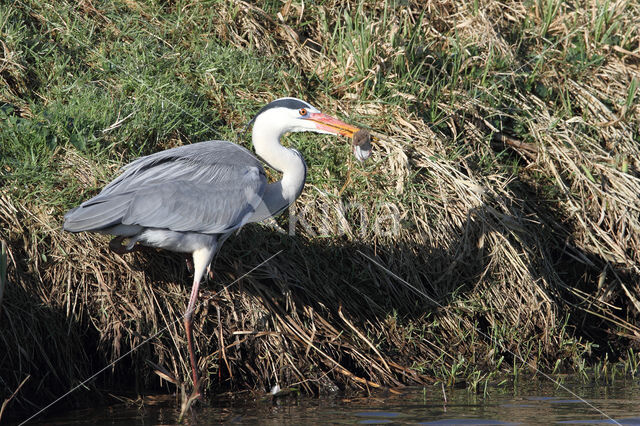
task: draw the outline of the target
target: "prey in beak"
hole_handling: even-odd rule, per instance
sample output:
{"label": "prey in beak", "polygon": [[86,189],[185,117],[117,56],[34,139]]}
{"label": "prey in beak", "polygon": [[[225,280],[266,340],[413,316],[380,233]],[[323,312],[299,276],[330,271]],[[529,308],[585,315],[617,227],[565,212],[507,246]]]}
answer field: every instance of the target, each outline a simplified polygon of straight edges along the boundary
{"label": "prey in beak", "polygon": [[371,154],[371,142],[375,141],[375,137],[371,136],[367,130],[345,123],[338,119],[322,113],[311,113],[307,119],[316,123],[316,128],[320,131],[333,134],[337,134],[348,137],[352,139],[353,151],[356,158],[361,162],[366,160]]}
{"label": "prey in beak", "polygon": [[353,135],[352,139],[352,143],[355,157],[362,162],[366,160],[371,154],[371,142],[377,140],[365,129],[360,129]]}

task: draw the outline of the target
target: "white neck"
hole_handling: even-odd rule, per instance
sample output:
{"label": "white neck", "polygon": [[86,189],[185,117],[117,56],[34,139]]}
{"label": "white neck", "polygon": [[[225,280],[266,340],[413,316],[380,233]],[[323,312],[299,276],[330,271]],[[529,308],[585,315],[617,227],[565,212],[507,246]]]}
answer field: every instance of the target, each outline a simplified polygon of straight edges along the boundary
{"label": "white neck", "polygon": [[[306,175],[306,166],[300,154],[293,150],[282,146],[279,141],[284,132],[273,128],[268,120],[258,118],[253,126],[252,139],[256,153],[271,167],[283,173],[281,180],[268,185],[263,196],[263,206],[256,210],[256,219],[261,216],[261,220],[280,211],[295,201],[300,194],[304,186]],[[258,212],[266,207],[270,213],[267,217],[265,212]]]}

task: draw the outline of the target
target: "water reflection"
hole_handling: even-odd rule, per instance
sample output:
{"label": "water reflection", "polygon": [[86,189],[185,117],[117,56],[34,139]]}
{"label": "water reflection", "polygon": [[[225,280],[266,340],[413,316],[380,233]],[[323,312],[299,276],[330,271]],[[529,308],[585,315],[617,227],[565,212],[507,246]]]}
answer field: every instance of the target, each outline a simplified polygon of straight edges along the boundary
{"label": "water reflection", "polygon": [[[547,380],[523,380],[506,386],[489,387],[486,393],[474,393],[464,389],[448,389],[446,404],[440,386],[429,388],[412,388],[403,390],[401,395],[381,394],[367,398],[290,398],[262,401],[239,398],[213,401],[210,406],[197,408],[186,420],[186,424],[232,423],[237,424],[308,424],[312,423],[341,424],[505,425],[510,424],[640,424],[640,385],[637,380],[619,380],[612,384],[590,383],[564,378],[563,384],[571,392],[556,386]],[[144,405],[116,405],[104,408],[75,411],[60,417],[39,419],[40,424],[59,425],[91,423],[95,425],[164,424],[176,424],[178,417],[177,405],[173,396],[146,398]]]}

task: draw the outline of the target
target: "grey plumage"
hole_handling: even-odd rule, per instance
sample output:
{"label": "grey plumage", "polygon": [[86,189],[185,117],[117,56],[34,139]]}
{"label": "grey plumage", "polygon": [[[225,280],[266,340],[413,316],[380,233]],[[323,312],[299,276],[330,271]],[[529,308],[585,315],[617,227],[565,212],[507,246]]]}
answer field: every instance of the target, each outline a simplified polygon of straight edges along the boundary
{"label": "grey plumage", "polygon": [[137,159],[123,168],[123,173],[103,189],[101,193],[65,214],[64,229],[71,232],[90,231],[104,232],[134,238],[146,228],[156,228],[179,232],[191,232],[207,234],[222,234],[230,232],[245,224],[261,202],[266,186],[266,175],[260,162],[245,148],[227,141],[208,141],[174,148]]}

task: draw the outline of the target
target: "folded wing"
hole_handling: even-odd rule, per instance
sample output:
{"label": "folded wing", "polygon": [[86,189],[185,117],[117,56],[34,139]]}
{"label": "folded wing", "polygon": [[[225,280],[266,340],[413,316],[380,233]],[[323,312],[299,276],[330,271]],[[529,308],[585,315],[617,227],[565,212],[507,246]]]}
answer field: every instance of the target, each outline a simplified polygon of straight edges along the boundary
{"label": "folded wing", "polygon": [[64,229],[71,232],[90,231],[105,231],[119,225],[135,225],[143,227],[168,229],[181,232],[195,232],[211,234],[228,232],[243,225],[261,202],[266,184],[265,173],[260,163],[248,150],[227,141],[212,141],[188,145],[164,151],[138,159],[124,167],[124,172],[102,190],[100,194],[68,212],[65,216]]}

